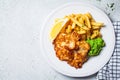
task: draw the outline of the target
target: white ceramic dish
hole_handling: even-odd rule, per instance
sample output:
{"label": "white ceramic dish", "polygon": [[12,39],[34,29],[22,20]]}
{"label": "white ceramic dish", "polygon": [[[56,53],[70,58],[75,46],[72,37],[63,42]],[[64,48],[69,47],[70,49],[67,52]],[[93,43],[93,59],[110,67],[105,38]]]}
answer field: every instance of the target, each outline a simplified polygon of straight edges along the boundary
{"label": "white ceramic dish", "polygon": [[[109,60],[113,52],[115,43],[115,35],[113,26],[110,20],[106,14],[102,11],[94,6],[87,3],[82,2],[80,3],[72,3],[66,4],[54,10],[48,17],[44,23],[41,30],[41,40],[40,38],[41,45],[41,49],[43,54],[45,58],[52,68],[53,68],[57,71],[65,75],[73,77],[83,77],[91,75],[95,73],[101,69]],[[60,18],[65,16],[66,15],[73,13],[87,13],[85,12],[90,12],[95,20],[98,21],[103,22],[105,25],[106,26],[102,28],[101,32],[103,36],[104,42],[105,40],[106,45],[102,51],[101,51],[100,55],[95,57],[91,57],[83,66],[83,67],[79,69],[74,69],[76,68],[72,67],[65,62],[64,61],[60,61],[56,56],[52,43],[49,38],[49,34],[51,29],[53,26],[54,21],[56,18]]]}

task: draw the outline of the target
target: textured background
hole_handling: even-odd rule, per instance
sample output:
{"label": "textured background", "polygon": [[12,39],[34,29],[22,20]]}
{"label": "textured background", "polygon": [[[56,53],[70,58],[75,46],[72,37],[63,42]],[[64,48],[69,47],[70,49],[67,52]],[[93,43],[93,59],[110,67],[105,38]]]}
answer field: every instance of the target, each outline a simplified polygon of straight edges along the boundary
{"label": "textured background", "polygon": [[[72,78],[64,76],[58,73],[49,67],[48,63],[47,65],[41,54],[40,43],[40,29],[43,22],[48,14],[49,13],[54,9],[57,7],[61,6],[63,4],[70,2],[75,2],[75,0],[4,0],[0,0],[0,80],[95,80],[96,78],[96,74],[93,75],[88,77],[82,78]],[[105,11],[106,14],[108,14],[112,21],[120,21],[120,0],[84,0],[85,1],[90,3]],[[112,4],[114,3],[113,7],[111,7],[111,3]],[[83,0],[76,0],[78,2]]]}

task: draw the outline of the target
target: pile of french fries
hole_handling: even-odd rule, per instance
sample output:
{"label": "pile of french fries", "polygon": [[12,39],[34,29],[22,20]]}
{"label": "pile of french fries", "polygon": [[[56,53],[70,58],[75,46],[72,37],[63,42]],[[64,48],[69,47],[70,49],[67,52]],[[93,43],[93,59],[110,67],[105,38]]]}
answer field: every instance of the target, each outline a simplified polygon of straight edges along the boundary
{"label": "pile of french fries", "polygon": [[66,33],[72,33],[70,32],[75,31],[80,34],[83,35],[85,40],[89,38],[89,39],[93,39],[97,37],[101,37],[101,35],[100,30],[102,26],[103,28],[104,24],[100,22],[97,22],[95,21],[90,13],[86,13],[84,14],[71,14],[64,17],[64,18],[68,18],[69,20],[69,22],[65,25],[66,29],[65,27],[64,30]]}

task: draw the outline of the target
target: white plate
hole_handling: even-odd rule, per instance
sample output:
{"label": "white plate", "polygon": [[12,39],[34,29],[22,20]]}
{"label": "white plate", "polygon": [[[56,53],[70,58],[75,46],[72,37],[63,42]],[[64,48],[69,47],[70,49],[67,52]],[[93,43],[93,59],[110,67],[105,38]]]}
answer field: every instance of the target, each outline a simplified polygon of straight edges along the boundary
{"label": "white plate", "polygon": [[[109,60],[113,52],[115,43],[115,35],[113,26],[110,20],[104,12],[97,8],[92,5],[91,5],[87,3],[82,2],[80,3],[70,3],[62,6],[53,11],[48,17],[45,22],[43,26],[42,25],[41,34],[41,41],[40,39],[41,45],[41,49],[43,54],[45,58],[48,62],[52,68],[53,68],[57,71],[65,75],[73,77],[83,77],[91,75],[95,73],[101,69]],[[65,16],[66,15],[73,13],[87,13],[85,12],[90,12],[95,20],[98,21],[103,22],[105,25],[106,26],[102,28],[101,32],[103,36],[104,42],[105,40],[106,45],[102,51],[101,51],[100,55],[95,57],[91,57],[80,69],[76,69],[73,67],[72,67],[65,62],[64,61],[60,61],[56,56],[52,43],[49,38],[50,31],[53,26],[54,20],[57,18],[61,18]]]}

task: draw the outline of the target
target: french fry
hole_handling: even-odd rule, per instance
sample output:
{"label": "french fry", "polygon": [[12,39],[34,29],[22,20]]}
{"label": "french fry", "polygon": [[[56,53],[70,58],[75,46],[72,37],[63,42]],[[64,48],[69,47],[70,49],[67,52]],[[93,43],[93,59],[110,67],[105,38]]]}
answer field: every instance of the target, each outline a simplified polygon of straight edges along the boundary
{"label": "french fry", "polygon": [[[64,25],[61,31],[62,32],[71,33],[72,31],[76,31],[77,33],[83,35],[81,36],[85,36],[81,38],[84,40],[88,39],[86,38],[91,38],[92,39],[98,37],[100,37],[101,36],[100,31],[101,27],[105,25],[104,24],[100,22],[96,22],[90,13],[88,12],[89,13],[81,14],[72,14],[65,16],[66,19],[67,17],[69,21]],[[60,19],[59,18],[55,20],[57,21],[56,22]]]}
{"label": "french fry", "polygon": [[91,25],[90,22],[89,17],[85,15],[85,21],[89,29],[90,27],[91,29]]}
{"label": "french fry", "polygon": [[91,39],[93,39],[99,36],[99,30],[93,30],[93,34],[91,35]]}
{"label": "french fry", "polygon": [[92,17],[90,13],[89,12],[85,14],[89,19],[92,19]]}
{"label": "french fry", "polygon": [[101,27],[105,24],[98,22],[91,22],[92,26],[97,26]]}
{"label": "french fry", "polygon": [[78,21],[82,24],[84,24],[84,20],[85,21],[81,16],[81,19],[80,17]]}
{"label": "french fry", "polygon": [[83,25],[85,24],[82,24],[78,21],[71,17],[69,17],[73,22],[74,23],[76,24],[83,29],[88,30],[89,30],[89,28],[85,26]]}
{"label": "french fry", "polygon": [[100,29],[102,27],[96,26],[92,26],[92,29]]}
{"label": "french fry", "polygon": [[82,30],[77,32],[80,34],[86,34],[86,31],[84,30]]}

